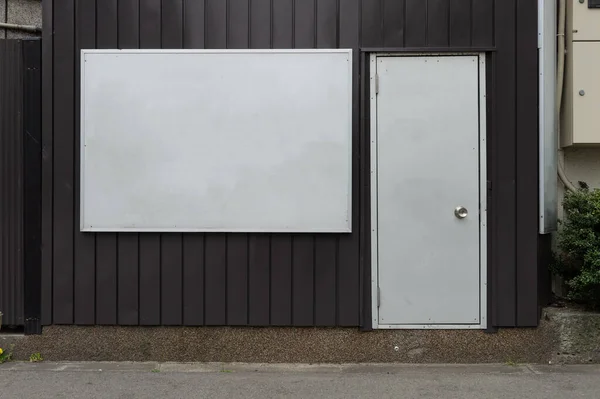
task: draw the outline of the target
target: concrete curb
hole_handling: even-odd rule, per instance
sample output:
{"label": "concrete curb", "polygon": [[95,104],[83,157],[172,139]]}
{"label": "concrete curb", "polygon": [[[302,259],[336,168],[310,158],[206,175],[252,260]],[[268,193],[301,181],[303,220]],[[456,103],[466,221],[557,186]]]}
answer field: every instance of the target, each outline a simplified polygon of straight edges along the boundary
{"label": "concrete curb", "polygon": [[559,373],[596,374],[600,373],[600,365],[584,365],[550,366],[526,364],[513,365],[493,364],[467,364],[463,365],[449,364],[426,365],[369,363],[363,364],[321,364],[317,365],[301,364],[230,363],[185,363],[163,362],[41,362],[37,363],[23,362],[13,362],[0,365],[0,372],[98,372],[177,373],[281,373],[340,374],[407,374],[426,373],[461,374],[542,374]]}

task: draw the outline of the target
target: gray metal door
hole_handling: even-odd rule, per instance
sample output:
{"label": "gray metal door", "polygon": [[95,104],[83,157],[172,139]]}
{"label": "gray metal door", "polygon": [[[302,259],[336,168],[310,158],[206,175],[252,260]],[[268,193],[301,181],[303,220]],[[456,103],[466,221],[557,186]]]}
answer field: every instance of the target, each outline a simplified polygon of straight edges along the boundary
{"label": "gray metal door", "polygon": [[449,56],[380,56],[372,59],[372,67],[376,66],[376,94],[372,111],[376,113],[372,155],[374,159],[374,247],[378,276],[378,297],[377,322],[381,327],[408,326],[464,326],[482,324],[481,303],[481,230],[485,209],[480,214],[480,188],[484,153],[480,145],[481,107],[480,84],[482,63],[477,55]]}

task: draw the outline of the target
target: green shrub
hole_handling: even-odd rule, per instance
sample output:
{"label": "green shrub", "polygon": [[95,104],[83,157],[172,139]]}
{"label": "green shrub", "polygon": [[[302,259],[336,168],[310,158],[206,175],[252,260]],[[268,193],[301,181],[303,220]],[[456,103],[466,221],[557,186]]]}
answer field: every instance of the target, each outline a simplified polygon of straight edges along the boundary
{"label": "green shrub", "polygon": [[567,192],[563,201],[564,220],[560,221],[560,227],[557,237],[557,246],[558,252],[554,254],[554,261],[552,267],[554,273],[564,278],[568,290],[567,299],[582,303],[596,309],[600,309],[600,189],[590,190],[586,183],[579,182],[580,188],[575,192]]}

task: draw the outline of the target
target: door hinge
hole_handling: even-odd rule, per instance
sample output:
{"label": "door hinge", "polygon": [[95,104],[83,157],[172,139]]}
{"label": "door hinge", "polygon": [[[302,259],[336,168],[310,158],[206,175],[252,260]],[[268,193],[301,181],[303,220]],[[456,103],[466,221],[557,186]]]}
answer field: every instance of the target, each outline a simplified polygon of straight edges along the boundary
{"label": "door hinge", "polygon": [[492,189],[492,182],[488,180],[487,183],[487,190],[491,191]]}
{"label": "door hinge", "polygon": [[377,73],[375,76],[375,93],[376,95],[379,94],[379,76]]}
{"label": "door hinge", "polygon": [[377,289],[377,305],[378,309],[380,307],[381,297],[381,292],[379,286]]}

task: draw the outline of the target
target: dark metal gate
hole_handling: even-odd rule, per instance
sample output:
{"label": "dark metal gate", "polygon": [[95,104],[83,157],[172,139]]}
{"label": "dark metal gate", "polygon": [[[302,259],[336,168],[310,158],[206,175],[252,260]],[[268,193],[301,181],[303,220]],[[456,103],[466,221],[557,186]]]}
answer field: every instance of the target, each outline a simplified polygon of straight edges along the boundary
{"label": "dark metal gate", "polygon": [[40,200],[41,172],[41,42],[37,40],[0,40],[0,310],[3,314],[2,325],[7,326],[24,326],[27,334],[40,331],[40,237],[41,204]]}

